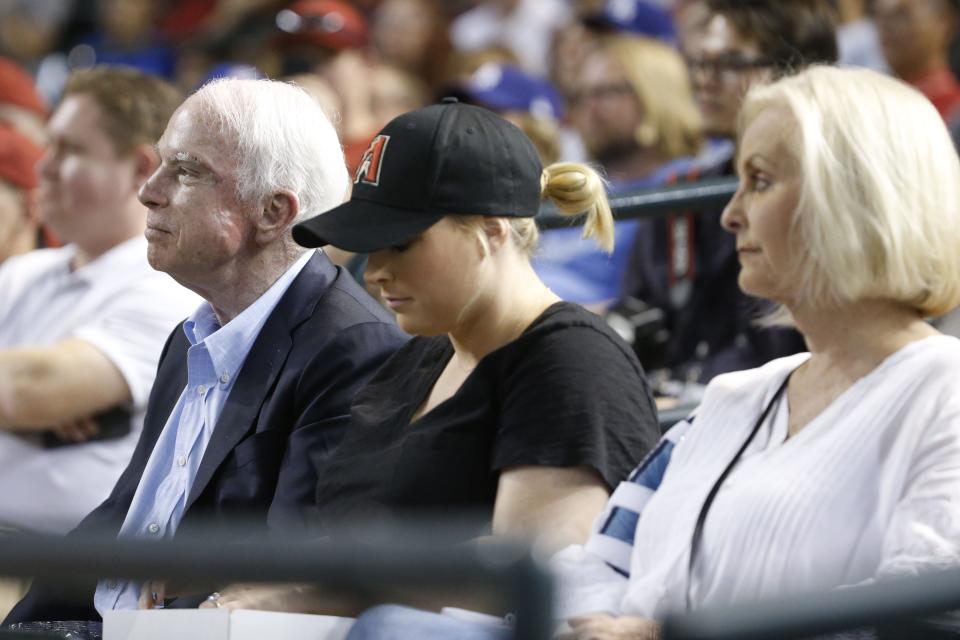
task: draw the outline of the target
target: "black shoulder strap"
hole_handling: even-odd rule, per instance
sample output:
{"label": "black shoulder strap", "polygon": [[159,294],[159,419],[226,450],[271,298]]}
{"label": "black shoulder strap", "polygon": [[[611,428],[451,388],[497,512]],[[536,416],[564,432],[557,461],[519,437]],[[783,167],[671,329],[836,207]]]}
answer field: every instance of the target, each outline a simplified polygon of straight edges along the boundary
{"label": "black shoulder strap", "polygon": [[706,517],[719,489],[746,450],[773,409],[778,403],[785,390],[794,371],[790,371],[768,403],[740,448],[713,485],[705,501],[700,510],[692,538],[688,568],[688,581],[686,593],[686,607],[688,611],[692,608],[691,591],[691,586],[693,579],[693,572],[698,553]]}

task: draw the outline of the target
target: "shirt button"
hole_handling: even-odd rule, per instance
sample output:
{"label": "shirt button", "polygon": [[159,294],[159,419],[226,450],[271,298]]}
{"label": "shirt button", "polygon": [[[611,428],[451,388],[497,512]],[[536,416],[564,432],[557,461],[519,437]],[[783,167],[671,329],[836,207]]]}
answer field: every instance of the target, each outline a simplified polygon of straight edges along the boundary
{"label": "shirt button", "polygon": [[219,379],[221,383],[225,384],[229,382],[230,378],[229,374],[227,373],[223,373],[220,377]]}
{"label": "shirt button", "polygon": [[183,468],[186,464],[186,457],[182,455],[177,458],[177,465]]}
{"label": "shirt button", "polygon": [[157,534],[160,530],[160,526],[156,523],[153,523],[149,524],[148,529],[149,533],[153,534]]}
{"label": "shirt button", "polygon": [[115,580],[108,580],[107,585],[108,589],[113,590],[117,589],[119,583]]}
{"label": "shirt button", "polygon": [[197,392],[200,396],[201,395],[205,394],[206,390],[206,386],[202,384],[197,386]]}

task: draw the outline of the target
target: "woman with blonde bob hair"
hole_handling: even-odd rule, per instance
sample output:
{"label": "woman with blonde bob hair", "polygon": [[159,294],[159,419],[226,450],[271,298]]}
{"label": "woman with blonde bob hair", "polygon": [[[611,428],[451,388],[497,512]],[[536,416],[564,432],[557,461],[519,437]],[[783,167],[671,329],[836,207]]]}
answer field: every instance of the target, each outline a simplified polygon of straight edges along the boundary
{"label": "woman with blonde bob hair", "polygon": [[[560,611],[572,624],[565,638],[657,637],[658,621],[669,611],[730,604],[848,586],[960,562],[960,367],[960,340],[939,334],[924,319],[960,305],[960,163],[939,113],[919,92],[897,81],[868,70],[817,67],[750,91],[740,114],[737,168],[741,186],[721,217],[724,227],[736,236],[741,268],[739,284],[746,293],[775,301],[782,307],[775,322],[792,324],[803,334],[810,352],[778,359],[756,369],[718,376],[709,384],[702,403],[669,454],[669,464],[649,502],[632,507],[642,513],[627,539],[633,546],[625,577],[611,568],[619,562],[597,542],[613,535],[600,526],[586,546],[566,548],[554,560],[564,585]],[[649,476],[649,465],[642,464],[631,477]],[[616,492],[610,503],[630,509]]]}
{"label": "woman with blonde bob hair", "polygon": [[[529,261],[538,239],[534,217],[547,197],[566,215],[585,215],[584,233],[611,249],[612,217],[600,177],[585,165],[562,163],[542,168],[534,144],[513,125],[484,108],[447,101],[394,118],[373,140],[358,171],[350,201],[295,227],[294,238],[304,246],[331,246],[369,254],[366,281],[379,289],[402,329],[416,336],[381,367],[355,398],[344,438],[328,458],[318,461],[317,527],[320,532],[352,515],[471,512],[488,520],[493,535],[547,535],[556,548],[584,540],[610,492],[655,443],[660,434],[654,404],[640,365],[630,348],[599,318],[574,304],[560,301],[537,277]],[[220,593],[218,606],[279,608],[321,613],[354,613],[303,593],[259,597],[251,589]]]}
{"label": "woman with blonde bob hair", "polygon": [[[735,234],[741,266],[739,283],[744,292],[780,303],[785,317],[804,335],[810,352],[774,360],[756,369],[725,374],[712,380],[694,417],[670,430],[661,446],[615,491],[587,544],[563,549],[552,561],[560,580],[558,614],[570,624],[560,639],[657,638],[660,620],[671,611],[733,604],[855,585],[960,564],[960,339],[939,334],[924,319],[960,304],[960,163],[938,112],[921,94],[904,84],[871,71],[818,67],[750,91],[742,111],[736,167],[742,183],[721,218],[726,229]],[[375,625],[362,619],[351,639],[388,638],[388,634],[360,633]],[[397,612],[380,609],[378,629]],[[488,632],[457,637],[493,638]]]}
{"label": "woman with blonde bob hair", "polygon": [[[960,243],[953,230],[960,228],[960,176],[956,154],[939,123],[929,118],[929,102],[905,84],[865,72],[817,68],[808,74],[753,91],[740,113],[740,130],[745,133],[758,118],[774,109],[787,110],[795,126],[789,128],[786,145],[799,150],[794,159],[803,178],[789,239],[805,251],[791,253],[790,278],[796,281],[796,296],[808,304],[827,309],[864,300],[881,300],[909,307],[925,317],[939,316],[960,304]],[[733,205],[725,219],[729,229],[735,232],[737,207]],[[742,190],[737,204],[747,196]]]}

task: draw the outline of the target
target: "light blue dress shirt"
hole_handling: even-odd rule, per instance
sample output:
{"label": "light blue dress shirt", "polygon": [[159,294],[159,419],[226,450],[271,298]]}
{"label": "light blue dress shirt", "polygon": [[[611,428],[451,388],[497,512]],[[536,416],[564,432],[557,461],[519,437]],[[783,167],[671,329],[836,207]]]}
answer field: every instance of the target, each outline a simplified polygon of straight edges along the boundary
{"label": "light blue dress shirt", "polygon": [[[187,354],[187,383],[154,447],[118,537],[160,538],[173,536],[182,517],[202,457],[240,369],[267,319],[294,280],[314,253],[306,252],[259,298],[228,323],[221,327],[211,306],[205,302],[184,322],[183,329],[190,344]],[[98,583],[94,599],[95,607],[101,615],[112,609],[137,609],[142,583],[131,581],[105,580]]]}

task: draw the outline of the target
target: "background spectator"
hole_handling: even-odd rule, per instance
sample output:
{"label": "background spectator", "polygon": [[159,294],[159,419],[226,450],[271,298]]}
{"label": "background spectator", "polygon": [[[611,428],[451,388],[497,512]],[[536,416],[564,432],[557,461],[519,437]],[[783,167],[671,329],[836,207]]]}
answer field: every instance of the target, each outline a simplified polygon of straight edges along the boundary
{"label": "background spectator", "polygon": [[156,29],[161,6],[153,0],[96,0],[96,30],[82,40],[80,44],[92,48],[92,64],[122,64],[169,80],[173,79],[176,66],[175,52],[171,44],[160,39]]}
{"label": "background spectator", "polygon": [[372,14],[371,29],[372,44],[383,62],[399,68],[419,79],[434,91],[447,80],[447,63],[451,48],[449,33],[449,18],[437,0],[382,0]]}
{"label": "background spectator", "polygon": [[[741,292],[736,283],[739,267],[734,239],[720,227],[720,211],[690,215],[675,215],[646,222],[645,232],[637,235],[624,282],[624,293],[666,313],[663,327],[671,336],[663,343],[656,341],[646,359],[649,369],[658,366],[665,377],[692,383],[705,383],[718,373],[753,367],[770,359],[803,350],[802,340],[792,332],[758,328],[753,321],[761,312],[761,304]],[[735,0],[707,0],[708,17],[694,50],[685,52],[694,86],[694,93],[706,133],[720,139],[699,162],[694,175],[701,177],[733,175],[731,140],[743,96],[749,88],[813,62],[836,60],[835,19],[828,0],[757,0],[746,3]]]}
{"label": "background spectator", "polygon": [[889,68],[883,53],[876,24],[871,13],[868,0],[838,0],[838,7],[838,62],[842,65],[861,66],[889,74]]}
{"label": "background spectator", "polygon": [[931,100],[945,120],[951,122],[957,117],[960,106],[960,84],[949,68],[948,55],[950,43],[956,31],[957,7],[949,0],[875,0],[874,12],[883,52],[895,76],[913,85]]}
{"label": "background spectator", "polygon": [[34,190],[37,186],[36,165],[44,151],[30,140],[11,128],[0,125],[0,264],[12,256],[23,254],[37,247],[40,228]]}
{"label": "background spectator", "polygon": [[[612,192],[663,184],[687,172],[701,145],[700,119],[693,101],[686,68],[680,55],[667,45],[656,40],[626,35],[604,37],[585,60],[571,99],[572,122],[583,140],[589,158],[598,164],[610,179]],[[620,297],[628,257],[639,225],[638,221],[623,221],[616,224],[617,246],[612,256],[603,255],[581,239],[577,230],[554,230],[544,233],[541,249],[533,264],[550,288],[563,298],[601,308]]]}
{"label": "background spectator", "polygon": [[547,72],[550,45],[554,32],[572,19],[570,8],[564,0],[480,0],[475,7],[453,20],[450,32],[453,44],[457,49],[469,52],[476,51],[496,45],[501,46],[514,53],[520,65],[528,72],[542,75]]}
{"label": "background spectator", "polygon": [[128,462],[136,443],[163,342],[174,325],[196,304],[196,297],[146,264],[145,209],[136,199],[137,190],[159,161],[152,145],[182,96],[169,84],[135,71],[103,68],[72,76],[66,95],[49,122],[50,145],[39,165],[39,213],[67,247],[31,252],[5,261],[0,270],[0,489],[0,523],[22,529],[64,533],[105,498]]}
{"label": "background spectator", "polygon": [[47,117],[47,108],[44,100],[37,91],[33,79],[29,74],[10,59],[0,57],[0,122],[12,127],[41,147],[46,143],[47,135],[45,125]]}

